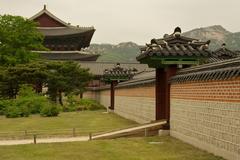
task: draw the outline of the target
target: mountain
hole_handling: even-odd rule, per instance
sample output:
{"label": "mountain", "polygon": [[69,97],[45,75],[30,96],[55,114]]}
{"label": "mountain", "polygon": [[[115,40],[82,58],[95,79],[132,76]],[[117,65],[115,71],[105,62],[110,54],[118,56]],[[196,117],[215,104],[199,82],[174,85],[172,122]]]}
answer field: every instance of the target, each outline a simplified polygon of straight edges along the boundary
{"label": "mountain", "polygon": [[210,47],[213,49],[218,48],[223,43],[225,43],[225,40],[228,35],[233,33],[226,30],[226,29],[219,25],[215,25],[213,26],[207,27],[194,29],[190,31],[183,33],[184,36],[190,37],[202,40],[204,41],[211,40]]}
{"label": "mountain", "polygon": [[101,55],[98,59],[97,61],[100,62],[130,62],[134,63],[137,62],[135,57],[139,54],[139,47],[136,43],[130,42],[124,42],[116,45],[108,44],[91,44],[91,46],[89,48],[90,51]]}
{"label": "mountain", "polygon": [[[198,39],[205,41],[206,40],[211,40],[210,47],[210,49],[214,50],[221,47],[222,43],[226,43],[226,47],[232,50],[240,50],[240,32],[233,33],[229,31],[228,31],[220,25],[215,25],[213,26],[198,28],[183,33],[184,36],[190,37]],[[140,50],[139,49],[140,46],[133,42],[125,42],[117,45],[107,44],[92,44],[89,48],[90,51],[96,53],[101,54],[97,61],[101,62],[105,61],[116,62],[137,62],[135,57],[139,54]],[[160,37],[152,37],[155,38],[162,38]]]}
{"label": "mountain", "polygon": [[228,31],[220,25],[215,25],[213,26],[212,26],[201,28],[194,29],[190,31],[183,33],[184,36],[186,36],[198,39],[205,40],[211,40],[210,47],[210,49],[214,49],[212,50],[219,48],[224,43],[226,43],[227,47],[228,48],[232,50],[240,50],[240,32],[233,33],[229,31]]}

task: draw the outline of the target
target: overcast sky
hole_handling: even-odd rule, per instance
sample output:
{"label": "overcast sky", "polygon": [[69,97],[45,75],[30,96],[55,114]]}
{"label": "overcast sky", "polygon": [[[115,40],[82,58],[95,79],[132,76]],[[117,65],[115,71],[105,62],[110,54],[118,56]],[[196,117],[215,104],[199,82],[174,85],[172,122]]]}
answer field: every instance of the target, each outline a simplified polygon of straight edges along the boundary
{"label": "overcast sky", "polygon": [[196,28],[214,25],[217,24],[221,25],[228,30],[232,32],[236,32],[240,31],[240,0],[0,0],[0,14],[7,14],[20,15],[26,17],[30,17],[32,16],[42,9],[44,4],[47,4],[47,9],[59,18],[74,25],[87,26],[94,26],[96,30],[91,43],[115,43],[131,41],[141,44],[144,44],[154,38],[160,38],[166,33],[171,34],[176,26],[180,26],[184,32]]}

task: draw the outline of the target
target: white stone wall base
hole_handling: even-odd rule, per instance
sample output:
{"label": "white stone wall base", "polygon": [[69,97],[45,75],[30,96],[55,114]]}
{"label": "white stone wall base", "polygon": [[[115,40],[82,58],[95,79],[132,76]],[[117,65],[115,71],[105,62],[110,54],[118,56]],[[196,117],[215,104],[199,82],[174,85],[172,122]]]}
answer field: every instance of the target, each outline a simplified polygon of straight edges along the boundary
{"label": "white stone wall base", "polygon": [[160,129],[158,132],[158,135],[161,136],[169,136],[170,134],[170,130],[164,130]]}
{"label": "white stone wall base", "polygon": [[240,160],[240,155],[235,154],[235,153],[224,150],[216,147],[210,144],[205,143],[194,138],[189,137],[182,134],[181,133],[170,130],[170,134],[171,136],[176,138],[180,140],[190,144],[198,148],[206,151],[215,155],[220,156],[228,160]]}

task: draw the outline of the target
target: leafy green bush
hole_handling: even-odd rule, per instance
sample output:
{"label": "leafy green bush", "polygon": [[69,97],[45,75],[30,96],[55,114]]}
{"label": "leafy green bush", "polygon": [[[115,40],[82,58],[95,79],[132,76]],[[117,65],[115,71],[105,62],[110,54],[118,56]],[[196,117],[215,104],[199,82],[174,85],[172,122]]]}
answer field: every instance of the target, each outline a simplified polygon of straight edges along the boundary
{"label": "leafy green bush", "polygon": [[29,108],[20,101],[20,102],[16,100],[9,100],[9,103],[6,103],[7,105],[5,109],[5,114],[7,118],[25,117],[28,117],[30,115],[30,111]]}
{"label": "leafy green bush", "polygon": [[12,105],[8,105],[10,106],[7,106],[5,113],[6,117],[9,118],[13,118],[20,117],[20,113],[21,113],[20,109]]}
{"label": "leafy green bush", "polygon": [[67,112],[74,111],[90,110],[94,110],[105,109],[105,107],[96,101],[91,99],[84,99],[76,100],[76,99],[73,95],[69,95],[67,98],[67,104],[68,105],[64,106],[64,110],[62,110]]}
{"label": "leafy green bush", "polygon": [[6,107],[8,106],[9,101],[7,100],[0,100],[0,115],[4,115]]}
{"label": "leafy green bush", "polygon": [[76,98],[72,95],[68,95],[67,98],[67,105],[64,106],[63,109],[64,112],[69,112],[76,111],[77,110],[77,106],[78,106]]}
{"label": "leafy green bush", "polygon": [[77,102],[77,110],[94,110],[105,109],[105,107],[96,101],[95,100],[87,99],[81,99],[81,100]]}
{"label": "leafy green bush", "polygon": [[57,105],[49,103],[49,105],[46,105],[41,108],[40,115],[46,117],[58,116],[58,115],[60,111],[59,107]]}
{"label": "leafy green bush", "polygon": [[6,116],[6,117],[10,118],[19,117],[26,117],[30,115],[31,114],[35,114],[39,113],[43,116],[56,116],[59,114],[59,110],[51,103],[49,101],[47,97],[40,95],[34,92],[31,86],[28,86],[24,85],[22,86],[21,87],[19,93],[16,99],[14,100],[8,100],[1,103],[0,104],[0,109],[3,108],[2,110]]}

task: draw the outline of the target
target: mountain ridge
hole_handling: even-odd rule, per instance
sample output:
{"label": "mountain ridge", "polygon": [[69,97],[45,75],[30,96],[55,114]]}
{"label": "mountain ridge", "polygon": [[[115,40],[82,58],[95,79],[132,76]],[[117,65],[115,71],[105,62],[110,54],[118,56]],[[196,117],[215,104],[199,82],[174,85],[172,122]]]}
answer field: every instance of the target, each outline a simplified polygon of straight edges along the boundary
{"label": "mountain ridge", "polygon": [[[227,48],[231,50],[240,50],[240,32],[230,32],[220,25],[214,25],[212,26],[196,28],[186,32],[182,33],[182,35],[193,38],[199,39],[204,41],[209,40],[211,41],[210,46],[209,46],[211,50],[215,50],[221,47],[222,44],[225,43]],[[94,43],[90,45],[89,50],[91,52],[93,52],[102,55],[98,58],[97,62],[126,62],[135,63],[137,62],[135,57],[139,54],[140,50],[138,49],[142,46],[130,41],[128,42],[122,42],[116,45],[107,43],[99,44]],[[155,37],[158,38],[162,38],[160,37]]]}

